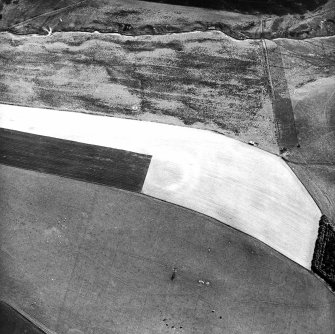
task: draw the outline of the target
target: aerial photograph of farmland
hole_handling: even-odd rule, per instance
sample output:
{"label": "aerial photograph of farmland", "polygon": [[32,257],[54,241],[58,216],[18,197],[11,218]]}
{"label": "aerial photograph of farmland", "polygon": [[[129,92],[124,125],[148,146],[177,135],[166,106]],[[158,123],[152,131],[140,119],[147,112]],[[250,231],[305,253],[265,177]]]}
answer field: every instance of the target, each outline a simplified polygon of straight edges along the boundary
{"label": "aerial photograph of farmland", "polygon": [[335,0],[0,0],[0,334],[335,334]]}

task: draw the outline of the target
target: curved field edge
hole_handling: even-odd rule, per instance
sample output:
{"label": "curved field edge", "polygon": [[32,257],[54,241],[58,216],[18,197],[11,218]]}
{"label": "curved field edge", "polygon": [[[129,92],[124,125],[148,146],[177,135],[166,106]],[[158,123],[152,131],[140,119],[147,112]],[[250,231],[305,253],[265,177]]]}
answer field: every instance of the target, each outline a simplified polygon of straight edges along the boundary
{"label": "curved field edge", "polygon": [[[295,113],[298,111],[298,115],[303,115],[306,110],[317,110],[326,101],[332,102],[329,93],[329,80],[327,78],[333,69],[333,64],[330,51],[332,46],[332,38],[324,38],[322,39],[312,39],[300,42],[280,40],[275,41],[280,47],[280,51],[283,55],[284,62],[285,74],[288,79],[289,91],[293,101]],[[297,152],[298,161],[301,166],[299,166],[295,163],[297,159],[294,160],[291,165],[294,170],[300,170],[297,174],[314,198],[323,212],[332,220],[334,205],[332,205],[334,196],[333,191],[334,189],[331,176],[332,171],[331,166],[314,165],[319,163],[320,159],[315,159],[317,152],[317,145],[312,151],[315,156],[311,159],[300,159]],[[326,87],[325,91],[318,93],[321,97],[316,99],[317,103],[313,105],[312,99],[306,100],[303,96],[308,96],[310,89],[315,81],[315,88],[319,83],[320,76],[325,78],[324,83],[320,81],[320,87]],[[147,114],[143,119],[158,121],[164,121],[169,123],[182,124],[179,120],[165,116],[164,119],[159,115],[150,114],[149,118]],[[14,94],[19,94],[21,98],[25,96],[24,89],[30,86],[21,81],[21,83],[16,82],[16,87],[10,87],[10,91]],[[245,136],[244,142],[257,137],[251,133]],[[301,100],[300,93],[306,101],[299,101],[296,108],[295,106],[296,95]],[[208,125],[204,126],[220,132],[222,130]],[[305,132],[309,138],[312,128]],[[136,113],[136,104],[134,111],[130,105],[131,113]],[[315,131],[315,133],[319,133],[320,127],[319,124]],[[275,145],[270,151],[276,152],[277,149]],[[197,123],[193,125],[202,127],[205,125]],[[331,103],[328,103],[328,110],[331,110]],[[243,140],[241,135],[237,135],[236,137]],[[324,138],[329,138],[329,131]],[[327,148],[331,148],[331,144],[327,144]],[[324,124],[321,124],[323,128],[327,130]],[[225,135],[230,132],[224,131]],[[3,101],[8,103],[9,99]],[[269,138],[263,140],[268,142]],[[305,109],[307,104],[309,109]],[[257,127],[254,131],[258,132]],[[286,159],[290,160],[289,155]],[[16,36],[12,36],[14,40]],[[27,103],[23,100],[23,104]],[[145,102],[141,105],[145,106]],[[301,145],[302,146],[298,151],[305,145]],[[326,114],[329,115],[327,110]]]}
{"label": "curved field edge", "polygon": [[155,123],[104,117],[52,110],[47,110],[1,105],[1,121],[2,127],[31,133],[115,148],[152,155],[152,158],[143,188],[144,193],[199,211],[257,237],[305,267],[310,268],[317,231],[318,223],[321,213],[305,189],[289,168],[280,158],[232,139],[207,131]]}
{"label": "curved field edge", "polygon": [[334,288],[335,281],[334,273],[335,269],[335,257],[332,249],[333,241],[335,215],[335,157],[334,153],[335,141],[334,131],[335,121],[334,115],[335,105],[335,78],[333,74],[335,70],[335,58],[331,51],[335,46],[335,37],[325,37],[323,38],[314,38],[307,41],[293,41],[281,39],[275,40],[277,51],[281,52],[283,67],[292,104],[299,144],[299,147],[292,148],[285,153],[284,158],[297,176],[301,180],[316,202],[322,212],[327,218],[321,220],[318,239],[316,245],[313,269]]}

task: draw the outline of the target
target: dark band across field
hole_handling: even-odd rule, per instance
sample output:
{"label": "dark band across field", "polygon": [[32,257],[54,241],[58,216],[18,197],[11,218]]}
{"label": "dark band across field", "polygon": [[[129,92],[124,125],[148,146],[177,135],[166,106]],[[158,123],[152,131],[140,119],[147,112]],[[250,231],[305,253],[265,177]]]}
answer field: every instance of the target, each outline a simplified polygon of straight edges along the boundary
{"label": "dark band across field", "polygon": [[40,329],[34,324],[27,319],[12,307],[0,300],[0,334],[14,334],[18,333],[33,334],[45,334],[45,332]]}
{"label": "dark band across field", "polygon": [[146,0],[146,1],[171,4],[175,5],[184,6],[200,7],[205,8],[219,10],[236,10],[245,13],[252,13],[256,12],[277,14],[281,15],[291,13],[303,13],[308,10],[312,10],[325,3],[325,0],[307,0],[298,3],[290,0],[259,0],[255,1],[245,0],[240,0],[236,1],[232,0]]}
{"label": "dark band across field", "polygon": [[273,88],[272,86],[273,94],[273,109],[275,120],[277,141],[279,146],[281,149],[294,147],[299,145],[292,104],[285,75],[284,66],[281,54],[278,46],[276,49],[269,50],[267,53],[269,64],[269,74],[272,80]]}
{"label": "dark band across field", "polygon": [[64,140],[21,132],[0,128],[0,163],[16,167],[48,173],[94,183],[101,184],[131,191],[140,192],[142,188],[151,160],[151,156],[121,150]]}

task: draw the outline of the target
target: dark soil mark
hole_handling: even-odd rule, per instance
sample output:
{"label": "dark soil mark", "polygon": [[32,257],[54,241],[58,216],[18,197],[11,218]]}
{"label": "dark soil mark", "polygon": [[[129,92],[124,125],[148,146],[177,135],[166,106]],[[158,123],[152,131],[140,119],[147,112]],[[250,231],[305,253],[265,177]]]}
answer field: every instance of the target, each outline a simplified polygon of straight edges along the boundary
{"label": "dark soil mark", "polygon": [[166,43],[160,42],[155,42],[149,41],[151,42],[146,43],[142,41],[132,40],[127,40],[122,43],[122,47],[128,51],[131,52],[142,52],[153,51],[156,49],[171,49],[177,51],[182,51],[183,49],[183,44],[179,41],[171,41]]}
{"label": "dark soil mark", "polygon": [[7,84],[5,84],[1,82],[0,83],[0,91],[1,95],[2,95],[8,92],[8,88]]}
{"label": "dark soil mark", "polygon": [[127,190],[139,192],[142,188],[151,159],[149,156],[126,151],[53,138],[4,129],[0,129],[0,163],[20,168],[34,170],[41,172],[48,173],[94,183],[101,184]]}
{"label": "dark soil mark", "polygon": [[176,276],[176,268],[173,268],[171,278],[170,278],[172,282],[175,278]]}
{"label": "dark soil mark", "polygon": [[123,115],[132,115],[133,111],[130,109],[125,108],[121,106],[113,106],[113,108],[111,111],[111,106],[107,103],[106,102],[101,100],[101,99],[90,96],[77,95],[72,98],[70,98],[67,102],[71,104],[73,100],[77,100],[81,102],[82,106],[83,109],[92,112],[110,115],[111,114],[115,114],[119,113]]}
{"label": "dark soil mark", "polygon": [[121,10],[113,12],[113,11],[106,12],[106,15],[109,16],[126,17],[130,15],[135,15],[140,13],[140,11],[134,10],[125,10],[121,9]]}
{"label": "dark soil mark", "polygon": [[265,58],[267,58],[269,66],[269,73],[272,83],[272,93],[273,101],[272,101],[275,120],[277,140],[279,146],[281,150],[298,146],[298,139],[293,110],[284,69],[282,58],[278,47],[276,50],[271,50],[268,52],[264,49]]}
{"label": "dark soil mark", "polygon": [[63,92],[60,92],[54,89],[52,90],[42,88],[44,87],[38,86],[38,90],[36,86],[35,85],[34,89],[37,95],[36,96],[36,100],[41,102],[49,107],[51,106],[52,107],[56,109],[62,106],[62,104],[64,101],[64,96]]}

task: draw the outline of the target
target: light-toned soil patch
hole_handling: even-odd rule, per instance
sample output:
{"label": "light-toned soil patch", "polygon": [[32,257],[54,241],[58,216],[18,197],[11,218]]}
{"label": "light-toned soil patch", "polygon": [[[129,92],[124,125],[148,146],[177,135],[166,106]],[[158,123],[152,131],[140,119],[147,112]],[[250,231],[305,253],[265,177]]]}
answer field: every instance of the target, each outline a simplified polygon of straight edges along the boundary
{"label": "light-toned soil patch", "polygon": [[113,148],[144,154],[152,156],[149,168],[141,191],[147,195],[188,208],[214,218],[223,223],[231,226],[255,237],[306,268],[310,269],[318,226],[321,213],[307,191],[281,158],[267,152],[232,139],[212,132],[177,126],[139,121],[80,114],[61,111],[0,105],[0,124],[4,128]]}

